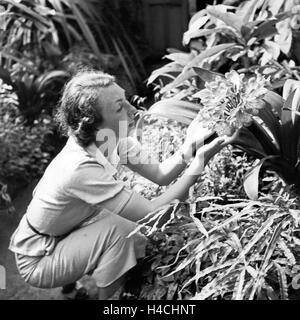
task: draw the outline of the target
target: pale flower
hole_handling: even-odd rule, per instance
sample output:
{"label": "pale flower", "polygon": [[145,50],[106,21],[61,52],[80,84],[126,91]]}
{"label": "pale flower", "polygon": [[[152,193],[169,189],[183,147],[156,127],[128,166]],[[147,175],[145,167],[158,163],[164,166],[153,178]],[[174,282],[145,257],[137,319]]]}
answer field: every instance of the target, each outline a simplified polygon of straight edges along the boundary
{"label": "pale flower", "polygon": [[200,118],[204,126],[216,131],[220,135],[232,135],[234,131],[242,127],[251,125],[253,116],[258,115],[260,109],[263,107],[264,103],[262,99],[267,92],[268,91],[266,87],[269,83],[268,80],[259,74],[257,74],[253,77],[246,79],[244,74],[239,74],[235,71],[230,72],[225,74],[225,78],[217,77],[215,81],[210,82],[205,85],[206,88],[196,93],[194,96],[200,98],[203,106],[199,113]]}

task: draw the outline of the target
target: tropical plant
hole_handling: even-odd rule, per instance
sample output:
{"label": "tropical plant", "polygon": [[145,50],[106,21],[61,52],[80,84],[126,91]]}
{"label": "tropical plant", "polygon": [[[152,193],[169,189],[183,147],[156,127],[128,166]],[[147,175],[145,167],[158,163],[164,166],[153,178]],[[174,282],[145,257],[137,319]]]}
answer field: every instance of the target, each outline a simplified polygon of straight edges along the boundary
{"label": "tropical plant", "polygon": [[26,65],[23,58],[35,55],[46,57],[54,62],[58,61],[62,53],[68,51],[74,43],[86,42],[100,62],[100,67],[105,68],[106,62],[104,53],[113,53],[117,55],[127,75],[130,82],[134,86],[136,80],[140,81],[144,71],[143,66],[138,52],[134,44],[122,24],[118,19],[117,11],[112,2],[106,1],[97,1],[93,0],[85,1],[79,0],[73,1],[67,0],[51,1],[36,0],[32,1],[26,0],[2,0],[5,12],[2,12],[1,27],[5,32],[1,40],[1,64],[7,68],[16,62],[22,63]]}
{"label": "tropical plant", "polygon": [[[163,99],[155,104],[142,117],[153,114],[170,118],[188,124],[200,113],[204,123],[208,122],[215,129],[217,124],[222,127],[216,129],[231,131],[231,127],[240,128],[238,137],[235,141],[235,145],[251,155],[262,160],[246,175],[244,187],[247,193],[251,198],[257,198],[258,190],[258,174],[262,165],[276,171],[288,184],[293,185],[299,192],[300,170],[299,166],[300,156],[299,150],[300,128],[299,114],[300,108],[300,95],[299,81],[287,80],[283,88],[283,98],[272,91],[266,91],[264,87],[259,87],[259,82],[250,79],[246,86],[242,86],[241,76],[234,72],[228,74],[227,79],[223,76],[214,74],[207,70],[201,69],[201,76],[205,75],[206,79],[210,77],[214,81],[207,81],[205,90],[201,90],[196,86],[192,86],[177,93],[170,98]],[[203,98],[203,105],[195,102],[197,97]],[[233,84],[233,74],[236,81],[235,88]],[[239,89],[244,92],[239,94]],[[240,112],[241,108],[246,111]],[[232,81],[228,80],[231,76]],[[246,122],[246,126],[242,126]]]}
{"label": "tropical plant", "polygon": [[0,160],[0,181],[7,185],[9,195],[14,196],[17,188],[23,187],[34,179],[40,177],[53,156],[53,147],[48,143],[46,143],[46,138],[53,133],[54,125],[51,117],[43,113],[40,115],[39,119],[35,120],[32,126],[28,126],[16,107],[12,105],[8,106],[6,105],[1,109],[0,116],[0,145],[1,149]]}
{"label": "tropical plant", "polygon": [[278,100],[275,103],[270,101],[266,103],[265,107],[259,110],[258,118],[253,120],[253,124],[246,128],[242,128],[239,136],[235,144],[243,150],[252,155],[260,159],[259,163],[255,165],[253,169],[249,171],[245,177],[245,181],[244,185],[247,193],[251,198],[257,198],[258,179],[259,171],[264,163],[267,167],[277,172],[287,184],[294,186],[298,195],[300,191],[300,169],[299,165],[300,161],[300,82],[293,80],[287,80],[283,88],[283,97],[277,96],[273,97]]}
{"label": "tropical plant", "polygon": [[284,5],[282,1],[276,1],[276,5],[271,1],[261,1],[252,0],[242,2],[238,7],[223,5],[208,6],[194,15],[189,24],[189,28],[183,36],[183,45],[189,45],[190,52],[183,52],[172,48],[165,57],[172,61],[154,71],[148,80],[148,84],[160,82],[160,93],[169,96],[177,92],[176,88],[187,91],[185,94],[188,95],[188,90],[192,86],[203,87],[203,81],[212,80],[214,73],[208,73],[206,69],[224,73],[232,68],[248,76],[253,75],[256,71],[267,77],[270,76],[270,81],[274,89],[282,86],[285,80],[289,78],[300,80],[299,69],[293,60],[288,60],[292,42],[292,28],[299,28],[299,13],[300,7],[289,2]]}
{"label": "tropical plant", "polygon": [[68,72],[61,70],[57,70],[47,71],[39,75],[38,73],[29,73],[25,68],[24,72],[19,63],[14,65],[16,71],[10,72],[0,66],[0,77],[7,87],[3,89],[0,105],[3,107],[4,104],[15,106],[19,109],[20,113],[29,124],[32,124],[34,120],[38,118],[43,109],[50,110],[56,105],[61,88],[66,80],[69,76]]}
{"label": "tropical plant", "polygon": [[[276,300],[281,299],[286,300],[293,296],[299,288],[299,264],[300,244],[297,231],[299,224],[300,213],[297,201],[287,195],[275,194],[263,197],[257,201],[247,200],[221,205],[214,202],[214,197],[200,197],[193,203],[181,205],[177,202],[160,210],[153,215],[152,219],[156,220],[154,227],[148,227],[146,222],[142,221],[138,229],[147,228],[146,233],[151,239],[148,257],[152,272],[145,270],[143,288],[140,294],[141,299],[230,299],[235,300],[250,299]],[[159,229],[156,224],[171,210],[172,211],[170,220]],[[188,207],[189,213],[185,212]]]}
{"label": "tropical plant", "polygon": [[258,69],[262,74],[270,75],[274,87],[282,85],[282,80],[289,78],[294,78],[299,79],[295,66],[291,64],[289,68],[286,62],[283,66],[279,62],[288,59],[292,44],[292,30],[299,27],[299,2],[297,1],[277,1],[261,1],[251,0],[249,1],[244,1],[236,7],[234,6],[220,5],[210,6],[194,15],[190,21],[189,28],[183,37],[183,45],[189,45],[193,49],[203,51],[203,43],[206,50],[213,48],[217,45],[227,43],[232,45],[219,55],[203,62],[206,66],[210,66],[210,69],[219,69],[229,64],[229,60],[233,68],[238,69],[242,68],[241,72],[252,72]]}

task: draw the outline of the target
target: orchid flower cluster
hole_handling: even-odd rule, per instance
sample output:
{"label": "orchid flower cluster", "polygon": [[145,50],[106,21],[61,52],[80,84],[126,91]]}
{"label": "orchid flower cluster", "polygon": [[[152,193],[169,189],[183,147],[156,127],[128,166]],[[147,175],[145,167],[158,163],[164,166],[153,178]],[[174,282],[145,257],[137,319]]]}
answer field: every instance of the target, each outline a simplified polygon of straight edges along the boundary
{"label": "orchid flower cluster", "polygon": [[257,73],[256,75],[246,80],[244,74],[240,74],[233,70],[225,74],[225,78],[221,77],[216,77],[215,81],[209,82],[206,83],[206,88],[196,93],[193,97],[200,98],[203,106],[199,112],[199,117],[202,122],[204,127],[207,127],[212,130],[216,131],[218,135],[231,135],[237,130],[244,126],[249,126],[252,122],[253,116],[258,115],[260,109],[263,107],[264,103],[262,99],[268,90],[269,80]]}

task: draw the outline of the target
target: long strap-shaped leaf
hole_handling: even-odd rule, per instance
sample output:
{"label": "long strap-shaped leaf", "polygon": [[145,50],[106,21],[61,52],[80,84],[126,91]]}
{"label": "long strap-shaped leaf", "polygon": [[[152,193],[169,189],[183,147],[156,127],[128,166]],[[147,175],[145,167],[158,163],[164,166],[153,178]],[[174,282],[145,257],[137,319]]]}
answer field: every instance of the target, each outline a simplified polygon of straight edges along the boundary
{"label": "long strap-shaped leaf", "polygon": [[185,66],[185,69],[188,69],[192,67],[198,67],[201,62],[205,59],[213,56],[217,54],[221,53],[226,50],[233,47],[238,46],[234,43],[225,43],[227,44],[223,44],[217,45],[211,48],[207,49],[198,55],[190,62]]}
{"label": "long strap-shaped leaf", "polygon": [[147,81],[147,85],[148,85],[156,80],[158,77],[165,76],[169,73],[177,73],[177,74],[181,72],[183,68],[182,66],[175,62],[170,62],[172,63],[169,63],[160,68],[153,71]]}
{"label": "long strap-shaped leaf", "polygon": [[248,300],[252,300],[259,286],[261,278],[265,275],[264,274],[265,269],[268,265],[271,257],[275,249],[277,242],[282,230],[282,226],[284,222],[288,219],[288,217],[284,217],[277,226],[267,247],[264,256],[258,275],[256,279],[250,295]]}
{"label": "long strap-shaped leaf", "polygon": [[[266,98],[264,101],[265,102],[265,106],[259,110],[259,115],[258,115],[264,122],[267,127],[271,132],[275,139],[277,144],[280,145],[280,127],[279,116],[273,111],[273,107],[274,108]],[[282,109],[282,104],[281,107]]]}
{"label": "long strap-shaped leaf", "polygon": [[262,166],[266,160],[274,158],[274,156],[268,156],[259,161],[259,163],[255,166],[249,171],[248,171],[244,177],[244,180],[243,185],[246,193],[251,200],[257,200],[258,196],[259,175],[260,170]]}
{"label": "long strap-shaped leaf", "polygon": [[253,155],[254,157],[261,158],[265,157],[267,155],[265,151],[259,141],[254,134],[250,132],[247,128],[243,127],[239,131],[238,135],[234,142],[234,145],[241,149],[249,154]]}
{"label": "long strap-shaped leaf", "polygon": [[165,99],[158,102],[151,106],[149,110],[142,116],[144,117],[150,115],[155,115],[165,117],[171,120],[174,120],[186,124],[190,124],[194,118],[195,118],[201,107],[199,104],[188,102],[171,98],[169,99]]}
{"label": "long strap-shaped leaf", "polygon": [[185,81],[190,79],[193,77],[197,76],[201,78],[204,82],[209,82],[213,81],[218,77],[224,78],[224,75],[199,67],[193,67],[188,69],[184,68],[182,72],[176,77],[174,81],[170,83],[163,88],[161,89],[161,93],[163,93],[167,92],[180,85]]}
{"label": "long strap-shaped leaf", "polygon": [[194,76],[196,76],[197,75],[195,71],[191,68],[189,69],[183,69],[183,71],[176,77],[174,81],[170,83],[161,89],[161,92],[162,94],[167,92],[175,88],[180,85],[185,81],[188,80]]}
{"label": "long strap-shaped leaf", "polygon": [[91,30],[86,21],[82,13],[78,8],[76,5],[76,3],[70,2],[71,7],[74,14],[77,20],[77,22],[86,40],[91,48],[97,56],[102,63],[103,63],[103,59],[97,43],[93,35]]}
{"label": "long strap-shaped leaf", "polygon": [[[290,93],[284,105],[281,117],[281,123],[282,121],[281,130],[281,146],[282,156],[290,161],[291,165],[295,165],[298,159],[298,150],[297,150],[300,134],[299,135],[300,129],[300,125],[299,116],[294,114],[293,109],[294,99],[297,91],[296,89],[291,93]],[[297,107],[296,110],[297,112]]]}
{"label": "long strap-shaped leaf", "polygon": [[263,127],[262,125],[258,123],[254,118],[253,121],[251,125],[247,128],[259,141],[264,150],[267,155],[279,155],[279,150],[275,143],[274,145],[273,139],[267,132]]}

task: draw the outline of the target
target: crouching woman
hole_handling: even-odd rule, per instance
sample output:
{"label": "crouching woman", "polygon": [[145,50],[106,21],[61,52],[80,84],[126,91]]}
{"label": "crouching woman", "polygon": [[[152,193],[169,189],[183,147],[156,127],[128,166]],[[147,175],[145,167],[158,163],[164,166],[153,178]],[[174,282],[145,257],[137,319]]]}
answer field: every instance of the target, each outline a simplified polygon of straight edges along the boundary
{"label": "crouching woman", "polygon": [[[116,178],[117,168],[113,159],[120,159],[129,154],[123,151],[123,157],[119,153],[123,129],[125,123],[129,133],[137,110],[126,100],[124,90],[116,83],[114,77],[101,72],[91,71],[77,74],[65,86],[57,116],[61,126],[69,137],[65,146],[49,165],[34,191],[32,199],[17,229],[11,237],[10,248],[15,253],[18,270],[25,281],[33,286],[43,288],[53,288],[73,283],[86,274],[93,276],[99,289],[99,299],[109,299],[122,285],[126,274],[144,254],[146,239],[143,235],[138,233],[131,237],[126,237],[136,226],[136,222],[151,212],[175,199],[183,200],[210,158],[231,141],[227,138],[218,138],[205,145],[201,144],[187,168],[187,162],[190,158],[191,151],[194,144],[208,137],[212,133],[200,130],[196,119],[188,129],[186,139],[180,150],[162,163],[148,163],[144,161],[127,162],[127,167],[159,185],[168,185],[185,169],[185,173],[160,196],[150,201],[125,186],[123,182]],[[135,150],[140,147],[139,143],[128,137],[128,150]],[[109,139],[116,142],[117,148],[103,148]],[[96,139],[104,133],[108,139]]]}

